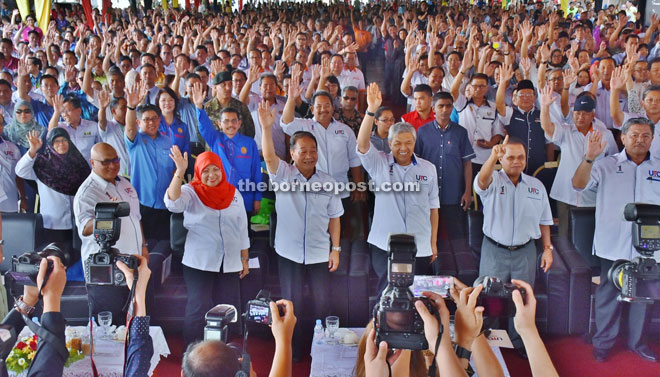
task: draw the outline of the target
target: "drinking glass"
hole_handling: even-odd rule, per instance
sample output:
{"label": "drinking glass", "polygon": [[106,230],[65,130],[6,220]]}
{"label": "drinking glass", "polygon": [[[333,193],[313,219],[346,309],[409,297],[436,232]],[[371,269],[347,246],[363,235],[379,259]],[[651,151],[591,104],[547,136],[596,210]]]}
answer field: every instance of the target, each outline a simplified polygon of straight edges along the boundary
{"label": "drinking glass", "polygon": [[109,339],[109,337],[108,330],[112,323],[112,312],[108,311],[105,311],[98,313],[98,321],[99,325],[103,330],[103,334],[101,338],[104,339]]}
{"label": "drinking glass", "polygon": [[328,343],[331,344],[337,344],[337,341],[334,336],[339,327],[339,318],[336,316],[328,316],[325,320],[326,327],[328,331],[329,334],[329,338]]}

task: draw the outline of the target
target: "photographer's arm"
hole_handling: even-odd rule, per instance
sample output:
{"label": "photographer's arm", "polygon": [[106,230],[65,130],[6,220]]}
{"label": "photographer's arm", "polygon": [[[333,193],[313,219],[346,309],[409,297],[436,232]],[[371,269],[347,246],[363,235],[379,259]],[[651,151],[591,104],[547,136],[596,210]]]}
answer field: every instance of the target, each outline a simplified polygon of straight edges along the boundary
{"label": "photographer's arm", "polygon": [[[150,366],[150,361],[154,351],[152,338],[149,333],[150,317],[147,315],[145,302],[147,285],[151,275],[151,271],[148,267],[148,262],[145,257],[135,255],[139,259],[138,274],[138,280],[135,287],[134,298],[134,316],[128,325],[129,339],[126,354],[124,376],[147,377]],[[124,274],[126,278],[127,286],[131,289],[133,285],[134,276],[133,271],[126,266],[123,262],[118,261],[117,266]]]}
{"label": "photographer's arm", "polygon": [[[40,327],[56,336],[56,343],[54,344],[45,339],[40,339],[37,350],[32,364],[27,375],[33,377],[62,376],[65,360],[56,349],[65,347],[65,322],[64,318],[60,312],[60,301],[66,282],[66,274],[64,266],[59,258],[50,255],[47,259],[42,259],[37,280],[37,286],[42,287],[43,301],[44,308]],[[49,259],[53,265],[53,269],[45,285],[44,283]]]}
{"label": "photographer's arm", "polygon": [[511,282],[526,292],[526,303],[523,302],[522,296],[519,291],[514,290],[513,295],[513,300],[516,307],[516,314],[514,318],[514,324],[522,339],[529,358],[530,366],[533,377],[552,377],[559,376],[553,364],[541,339],[535,324],[536,300],[531,286],[526,282],[519,280],[513,280]]}
{"label": "photographer's arm", "polygon": [[[269,377],[290,377],[292,374],[292,338],[295,325],[297,320],[294,313],[293,302],[286,300],[278,300],[280,301],[270,303],[270,308],[272,315],[272,332],[276,342],[275,351]],[[284,316],[279,316],[278,305],[284,305]]]}

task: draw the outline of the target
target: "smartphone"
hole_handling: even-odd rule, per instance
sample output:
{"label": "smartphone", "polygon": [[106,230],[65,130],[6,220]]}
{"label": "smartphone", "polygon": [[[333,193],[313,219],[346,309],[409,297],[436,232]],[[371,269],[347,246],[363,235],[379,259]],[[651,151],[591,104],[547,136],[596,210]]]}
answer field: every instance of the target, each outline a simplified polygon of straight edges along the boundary
{"label": "smartphone", "polygon": [[454,281],[452,276],[441,276],[417,275],[414,277],[413,288],[413,293],[415,297],[420,297],[423,291],[430,291],[438,294],[445,298],[450,297],[450,291],[454,286]]}

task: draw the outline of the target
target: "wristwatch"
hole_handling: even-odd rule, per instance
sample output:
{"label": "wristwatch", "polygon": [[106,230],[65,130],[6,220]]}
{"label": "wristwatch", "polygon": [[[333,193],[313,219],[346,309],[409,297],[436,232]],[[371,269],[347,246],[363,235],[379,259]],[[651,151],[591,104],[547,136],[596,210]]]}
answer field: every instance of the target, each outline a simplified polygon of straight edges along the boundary
{"label": "wristwatch", "polygon": [[455,344],[454,347],[455,352],[458,358],[460,358],[470,360],[471,355],[471,351],[468,350],[464,348],[457,344]]}
{"label": "wristwatch", "polygon": [[332,246],[331,250],[334,251],[341,252],[341,247],[339,246]]}
{"label": "wristwatch", "polygon": [[375,117],[375,113],[371,112],[367,110],[366,113],[366,115],[370,116]]}
{"label": "wristwatch", "polygon": [[3,245],[4,245],[4,240],[2,239],[0,239],[0,246]]}
{"label": "wristwatch", "polygon": [[583,159],[586,163],[591,164],[593,164],[594,160],[589,159],[585,156]]}
{"label": "wristwatch", "polygon": [[555,248],[551,245],[547,246],[544,246],[544,252],[545,250],[549,250],[553,251],[554,249]]}
{"label": "wristwatch", "polygon": [[18,311],[25,315],[29,316],[34,312],[35,308],[29,305],[23,301],[23,295],[22,295],[15,301],[14,306]]}

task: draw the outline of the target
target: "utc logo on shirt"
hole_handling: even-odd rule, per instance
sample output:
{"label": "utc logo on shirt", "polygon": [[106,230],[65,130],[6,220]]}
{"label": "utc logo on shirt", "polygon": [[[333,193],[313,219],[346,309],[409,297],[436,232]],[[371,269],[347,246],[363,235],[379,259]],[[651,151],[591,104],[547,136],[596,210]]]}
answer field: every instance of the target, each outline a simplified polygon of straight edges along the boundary
{"label": "utc logo on shirt", "polygon": [[529,187],[528,190],[528,192],[535,195],[539,195],[540,194],[540,190],[536,188],[532,187]]}
{"label": "utc logo on shirt", "polygon": [[240,149],[241,154],[246,154],[247,152],[247,148],[245,147],[241,147],[241,151]]}
{"label": "utc logo on shirt", "polygon": [[131,194],[133,191],[132,187],[127,187],[126,189],[125,187],[125,191],[127,194]]}
{"label": "utc logo on shirt", "polygon": [[84,136],[91,136],[91,131],[86,131],[85,133],[84,131]]}
{"label": "utc logo on shirt", "polygon": [[344,130],[335,130],[335,134],[342,135],[344,135],[344,133],[345,135]]}
{"label": "utc logo on shirt", "polygon": [[660,171],[653,170],[649,170],[649,175],[648,180],[656,181],[660,181]]}
{"label": "utc logo on shirt", "polygon": [[428,181],[428,176],[420,175],[416,175],[416,180],[421,181]]}

